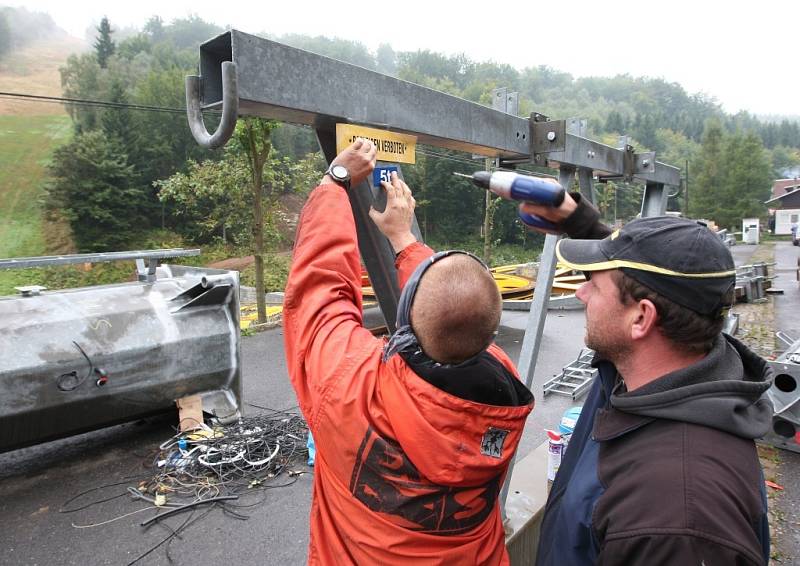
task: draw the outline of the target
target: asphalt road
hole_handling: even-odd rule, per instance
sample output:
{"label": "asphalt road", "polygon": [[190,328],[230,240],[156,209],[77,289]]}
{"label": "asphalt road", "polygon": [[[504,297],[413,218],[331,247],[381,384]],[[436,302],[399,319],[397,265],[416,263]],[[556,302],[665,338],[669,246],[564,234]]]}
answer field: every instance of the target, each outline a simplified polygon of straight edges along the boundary
{"label": "asphalt road", "polygon": [[[783,450],[779,452],[781,462],[778,469],[779,484],[784,488],[777,499],[777,505],[784,519],[783,532],[776,545],[782,564],[800,564],[800,454]],[[793,246],[788,242],[778,242],[775,247],[775,272],[776,278],[773,282],[773,287],[784,290],[782,295],[775,295],[776,330],[781,330],[796,340],[800,340],[800,283],[797,279],[798,259],[800,259],[800,247]]]}
{"label": "asphalt road", "polygon": [[[115,565],[128,563],[168,536],[169,530],[159,525],[145,529],[138,524],[154,513],[150,509],[101,526],[89,528],[73,527],[100,523],[141,509],[147,505],[129,499],[124,490],[146,476],[156,446],[173,435],[174,419],[162,418],[117,426],[0,455],[0,565]],[[256,493],[241,503],[264,501],[244,511],[251,518],[239,521],[216,509],[200,519],[169,545],[169,551],[176,564],[239,564],[298,565],[305,564],[312,476],[304,473],[293,486]],[[253,405],[282,409],[297,405],[287,378],[281,327],[242,339],[242,351],[245,415],[261,411]],[[583,340],[583,311],[550,313],[546,324],[538,375],[549,377],[577,355]],[[556,427],[563,411],[572,404],[569,398],[548,398],[546,402],[538,401],[519,451],[523,456],[544,440],[544,427]],[[505,313],[498,341],[514,359],[518,356],[526,322],[525,313]],[[69,504],[70,509],[114,496],[118,497],[73,513],[58,512],[72,496],[95,489]],[[161,546],[137,564],[169,564],[165,549]],[[164,520],[174,529],[181,525],[185,517]]]}
{"label": "asphalt road", "polygon": [[[161,419],[122,425],[0,455],[0,565],[126,565],[165,538],[170,532],[160,525],[145,529],[138,524],[154,511],[140,512],[102,526],[78,529],[73,526],[100,523],[144,508],[125,495],[125,487],[136,484],[138,478],[145,477],[154,449],[172,435],[173,420]],[[168,547],[175,564],[241,564],[298,565],[305,564],[312,479],[311,473],[300,476],[292,486],[255,493],[242,503],[259,503],[243,511],[251,518],[240,521],[216,509],[199,519]],[[278,328],[242,339],[245,415],[261,411],[253,405],[284,409],[297,404],[288,382],[284,360],[282,329]],[[536,380],[547,379],[576,357],[583,343],[584,311],[551,311],[547,316]],[[574,404],[570,398],[551,396],[537,401],[519,448],[523,457],[544,440],[544,429],[556,427],[564,411]],[[792,273],[775,282],[788,291],[777,299],[780,328],[800,337],[799,295],[789,292]],[[526,312],[505,312],[497,342],[515,359],[519,356],[526,320]],[[798,521],[800,478],[797,455],[786,453],[782,478],[788,497],[783,498],[788,520]],[[73,508],[117,495],[121,496],[73,513],[58,512],[65,502],[76,495],[94,489],[69,505]],[[163,545],[137,564],[169,564]],[[755,247],[734,247],[737,263],[746,263]],[[173,529],[181,525],[184,517],[165,520]],[[784,257],[783,245],[776,247],[776,257]],[[792,544],[800,544],[796,528]],[[788,260],[798,248],[786,250]],[[784,277],[780,263],[778,277]]]}

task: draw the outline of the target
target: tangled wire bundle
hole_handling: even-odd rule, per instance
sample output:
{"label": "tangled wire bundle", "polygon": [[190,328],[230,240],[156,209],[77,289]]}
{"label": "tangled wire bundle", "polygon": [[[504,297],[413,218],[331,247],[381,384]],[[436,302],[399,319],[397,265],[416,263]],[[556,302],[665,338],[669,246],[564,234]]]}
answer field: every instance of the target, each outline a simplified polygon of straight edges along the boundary
{"label": "tangled wire bundle", "polygon": [[[295,413],[269,410],[270,412],[243,418],[233,425],[212,427],[202,424],[199,429],[177,434],[161,445],[153,462],[153,476],[116,494],[85,503],[81,501],[86,496],[131,483],[126,480],[93,487],[72,497],[58,510],[62,513],[73,513],[129,495],[134,499],[148,502],[148,506],[102,521],[89,524],[72,524],[77,529],[102,527],[142,512],[156,513],[139,524],[145,528],[158,523],[163,519],[189,514],[180,525],[167,527],[168,535],[127,564],[133,566],[163,545],[169,564],[174,563],[170,553],[170,544],[191,526],[218,507],[229,517],[243,520],[250,518],[243,511],[260,504],[266,499],[266,490],[292,485],[306,469],[294,470],[290,467],[304,463],[308,457],[307,441],[308,429],[303,419]],[[258,498],[245,503],[241,498],[251,493]],[[282,480],[284,470],[289,480]]]}
{"label": "tangled wire bundle", "polygon": [[306,446],[308,430],[304,420],[299,416],[289,413],[275,412],[243,418],[233,425],[211,428],[205,425],[195,431],[180,433],[161,445],[154,463],[155,476],[149,481],[140,486],[140,491],[157,496],[163,494],[170,499],[183,498],[194,500],[225,495],[236,495],[247,489],[259,486],[267,480],[275,477],[288,467],[304,461],[309,453]]}

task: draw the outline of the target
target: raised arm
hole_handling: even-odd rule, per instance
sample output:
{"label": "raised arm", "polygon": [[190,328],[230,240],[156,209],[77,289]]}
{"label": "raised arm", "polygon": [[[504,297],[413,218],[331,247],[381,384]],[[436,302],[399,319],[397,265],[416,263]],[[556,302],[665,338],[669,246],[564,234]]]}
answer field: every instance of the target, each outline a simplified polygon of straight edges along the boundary
{"label": "raised arm", "polygon": [[561,232],[572,238],[587,239],[603,239],[611,233],[611,229],[600,221],[599,212],[589,203],[583,199],[579,192],[566,193],[562,205],[557,208],[524,202],[519,205],[519,209],[523,212],[536,215],[557,224]]}
{"label": "raised arm", "polygon": [[[284,303],[284,338],[288,371],[302,410],[308,421],[312,424],[314,411],[330,377],[351,352],[373,338],[362,326],[361,271],[354,218],[345,187],[326,174],[317,188],[312,192],[301,213]],[[348,171],[353,185],[362,182],[374,167],[376,151],[371,142],[358,140],[335,158],[332,165],[343,165]]]}

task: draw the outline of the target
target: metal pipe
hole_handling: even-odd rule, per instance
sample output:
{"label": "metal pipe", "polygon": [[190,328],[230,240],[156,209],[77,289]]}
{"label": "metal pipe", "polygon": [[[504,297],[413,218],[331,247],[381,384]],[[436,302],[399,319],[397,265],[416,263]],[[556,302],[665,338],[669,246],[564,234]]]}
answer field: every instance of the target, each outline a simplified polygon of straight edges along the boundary
{"label": "metal pipe", "polygon": [[18,269],[34,267],[42,267],[71,264],[97,263],[104,262],[145,259],[163,259],[194,256],[200,255],[200,249],[192,249],[175,248],[171,249],[147,250],[63,255],[57,256],[22,257],[18,258],[0,259],[0,269]]}
{"label": "metal pipe", "polygon": [[[547,313],[547,305],[549,301],[557,262],[555,251],[559,236],[548,233],[545,239],[544,247],[540,259],[540,263],[529,317],[524,336],[519,360],[517,365],[520,376],[537,399],[543,399],[543,381],[541,380],[534,386],[533,381]],[[516,453],[509,466],[505,482],[501,490],[500,499],[503,514],[505,514],[505,503],[507,498],[516,458]],[[567,189],[571,187],[575,176],[575,167],[562,166],[559,170],[559,181],[562,186]]]}

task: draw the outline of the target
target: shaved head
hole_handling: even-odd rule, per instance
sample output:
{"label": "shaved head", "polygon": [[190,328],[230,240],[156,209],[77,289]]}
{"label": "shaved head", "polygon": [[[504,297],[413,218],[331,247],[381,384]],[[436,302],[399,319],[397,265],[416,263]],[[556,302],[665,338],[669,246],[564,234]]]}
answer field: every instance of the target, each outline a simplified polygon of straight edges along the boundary
{"label": "shaved head", "polygon": [[411,325],[424,352],[435,361],[442,363],[457,363],[472,357],[490,344],[495,335],[499,325],[502,307],[502,300],[492,276],[483,265],[470,256],[463,254],[453,254],[431,265],[421,278],[411,310]]}

